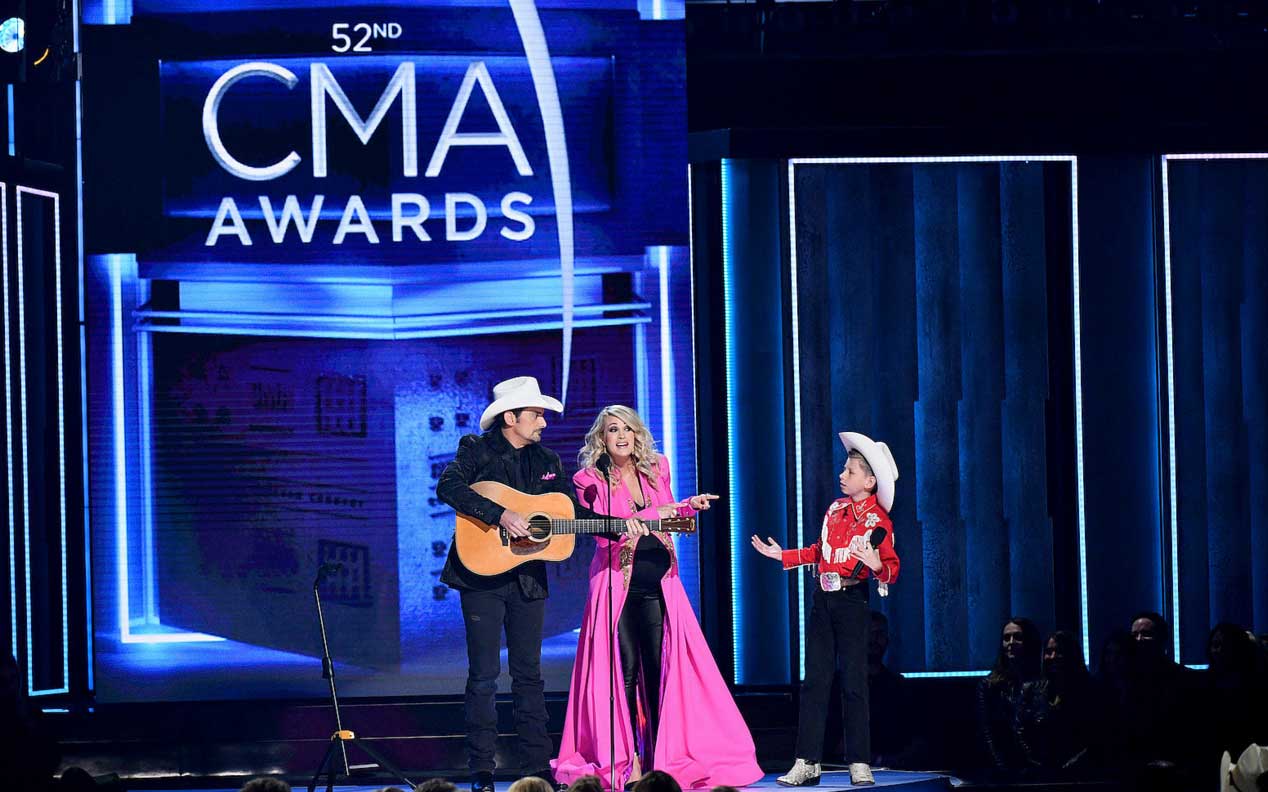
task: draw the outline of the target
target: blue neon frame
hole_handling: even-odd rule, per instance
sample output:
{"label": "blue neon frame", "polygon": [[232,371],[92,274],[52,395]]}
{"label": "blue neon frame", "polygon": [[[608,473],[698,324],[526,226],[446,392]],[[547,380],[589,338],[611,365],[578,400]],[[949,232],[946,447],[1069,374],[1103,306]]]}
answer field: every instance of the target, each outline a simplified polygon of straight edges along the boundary
{"label": "blue neon frame", "polygon": [[[1083,440],[1080,302],[1079,289],[1078,180],[1077,157],[1072,155],[996,156],[795,158],[788,160],[789,222],[793,355],[795,485],[796,491],[796,525],[799,532],[804,521],[802,461],[802,437],[799,352],[799,338],[795,177],[795,166],[805,164],[944,164],[1022,162],[1069,162],[1071,170],[1073,325],[1078,537],[1081,633],[1085,662],[1090,662],[1089,616],[1088,612]],[[803,678],[805,669],[805,631],[804,579],[798,576],[799,670]],[[913,677],[960,677],[982,675],[986,671],[958,671],[954,672],[921,672],[904,674]],[[725,267],[728,226],[724,199],[723,217],[724,262]]]}
{"label": "blue neon frame", "polygon": [[[1174,374],[1174,352],[1169,180],[1169,162],[1191,160],[1268,160],[1268,152],[1252,153],[1203,153],[1169,154],[1160,156],[1162,205],[1164,264],[1164,289],[1167,409],[1168,467],[1168,506],[1170,549],[1170,576],[1171,606],[1167,615],[1171,619],[1174,659],[1182,663],[1180,634],[1180,585],[1178,540],[1177,493],[1176,448]],[[1205,664],[1194,664],[1187,667],[1198,669],[1206,668]]]}

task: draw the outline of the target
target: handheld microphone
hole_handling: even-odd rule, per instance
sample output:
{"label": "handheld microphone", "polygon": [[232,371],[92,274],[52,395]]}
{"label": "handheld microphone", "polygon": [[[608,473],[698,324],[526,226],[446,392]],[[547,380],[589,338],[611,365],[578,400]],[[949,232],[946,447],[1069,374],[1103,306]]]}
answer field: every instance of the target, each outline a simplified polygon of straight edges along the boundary
{"label": "handheld microphone", "polygon": [[317,572],[316,581],[319,585],[329,574],[337,573],[343,570],[344,566],[342,563],[334,562],[321,564]]}
{"label": "handheld microphone", "polygon": [[[874,549],[879,547],[887,536],[887,529],[881,527],[873,528],[870,538],[870,543]],[[865,568],[864,562],[860,559],[850,572],[850,577],[857,577],[860,572]]]}

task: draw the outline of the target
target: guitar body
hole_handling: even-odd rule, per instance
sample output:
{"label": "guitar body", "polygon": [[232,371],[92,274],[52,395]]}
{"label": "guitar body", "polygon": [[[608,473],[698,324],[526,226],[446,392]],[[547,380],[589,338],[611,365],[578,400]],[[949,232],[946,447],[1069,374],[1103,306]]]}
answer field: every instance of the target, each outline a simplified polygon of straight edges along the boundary
{"label": "guitar body", "polygon": [[562,561],[571,556],[575,547],[575,534],[552,534],[549,519],[571,519],[575,516],[573,500],[561,493],[529,495],[497,482],[483,481],[471,485],[474,491],[502,506],[523,515],[530,524],[531,537],[504,541],[505,530],[498,526],[490,526],[466,515],[458,514],[456,519],[455,540],[458,557],[471,572],[486,576],[501,574],[529,561]]}

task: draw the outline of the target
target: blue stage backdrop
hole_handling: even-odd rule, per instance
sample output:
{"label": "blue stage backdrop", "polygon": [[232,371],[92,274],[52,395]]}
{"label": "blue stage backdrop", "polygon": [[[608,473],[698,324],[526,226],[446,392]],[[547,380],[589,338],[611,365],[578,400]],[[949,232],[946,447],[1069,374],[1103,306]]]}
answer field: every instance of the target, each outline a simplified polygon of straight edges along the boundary
{"label": "blue stage backdrop", "polygon": [[1268,631],[1268,482],[1268,271],[1268,159],[1235,158],[1225,160],[1173,159],[1165,163],[1168,190],[1167,317],[1167,363],[1173,390],[1168,394],[1173,422],[1166,433],[1173,455],[1167,490],[1174,520],[1167,527],[1173,539],[1174,590],[1179,596],[1173,612],[1180,660],[1193,664],[1206,663],[1207,635],[1216,624],[1224,621]]}
{"label": "blue stage backdrop", "polygon": [[[422,2],[364,5],[339,2],[90,3],[85,13],[119,41],[145,41],[148,51],[101,58],[101,69],[121,79],[135,113],[104,112],[84,125],[113,145],[86,145],[88,258],[85,276],[96,690],[99,701],[321,696],[320,649],[311,587],[319,564],[339,561],[344,569],[323,585],[327,624],[344,695],[457,694],[465,681],[465,646],[457,595],[438,580],[453,533],[454,512],[435,498],[435,483],[463,434],[474,432],[495,381],[528,373],[567,403],[544,437],[572,470],[583,434],[603,404],[624,403],[639,409],[669,457],[679,495],[696,491],[685,143],[684,36],[681,3]],[[552,565],[544,658],[548,690],[567,688],[592,546],[584,538],[570,561]],[[692,599],[698,599],[696,547],[686,538],[680,545],[681,570]],[[121,205],[147,214],[143,223],[119,216]]]}

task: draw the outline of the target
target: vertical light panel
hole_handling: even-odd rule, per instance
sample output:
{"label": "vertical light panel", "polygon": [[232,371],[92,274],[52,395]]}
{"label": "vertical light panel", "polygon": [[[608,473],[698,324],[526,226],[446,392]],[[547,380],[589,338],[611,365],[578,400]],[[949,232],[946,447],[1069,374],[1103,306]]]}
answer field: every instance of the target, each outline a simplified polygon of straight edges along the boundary
{"label": "vertical light panel", "polygon": [[[115,504],[115,554],[120,642],[127,644],[154,643],[191,643],[224,641],[224,637],[163,627],[156,592],[156,561],[153,555],[153,541],[144,534],[153,531],[153,523],[140,525],[142,570],[132,570],[129,558],[131,540],[128,477],[129,462],[126,409],[128,385],[125,375],[124,305],[123,294],[126,266],[129,285],[133,285],[135,260],[132,255],[114,254],[106,256],[109,282],[111,339],[110,343],[113,465]],[[139,465],[144,477],[151,454],[148,406],[138,409],[140,447]],[[139,378],[146,379],[150,376],[150,341],[146,339],[136,348],[141,358],[137,365]],[[132,613],[131,585],[134,574],[139,574],[142,612],[134,621]],[[141,493],[143,517],[153,520],[152,492]],[[148,382],[137,384],[140,401],[147,406],[150,394]],[[143,297],[149,293],[145,287],[138,287],[136,294]],[[152,480],[143,479],[144,486],[152,488]],[[134,622],[143,631],[133,632]]]}
{"label": "vertical light panel", "polygon": [[1078,529],[1079,575],[1081,634],[1085,665],[1091,665],[1091,655],[1088,600],[1084,467],[1081,338],[1078,203],[1078,167],[1077,158],[1070,158],[1071,180],[1071,208],[1073,312],[1074,379],[1077,507]]}
{"label": "vertical light panel", "polygon": [[[692,185],[692,167],[688,164],[687,171],[688,215],[688,253],[690,300],[690,317],[691,339],[693,354],[696,348],[695,281],[694,262],[694,214],[693,210],[694,196]],[[698,427],[698,406],[694,391],[694,378],[693,376],[692,412],[692,427]],[[694,468],[699,473],[698,444],[693,442]]]}
{"label": "vertical light panel", "polygon": [[[649,416],[648,412],[650,405],[648,371],[646,359],[647,339],[647,329],[645,323],[640,323],[634,327],[635,381],[635,409],[641,416]],[[644,271],[636,275],[635,286],[641,293],[645,289],[646,275],[647,253],[644,253]]]}
{"label": "vertical light panel", "polygon": [[[1168,511],[1169,515],[1171,608],[1167,615],[1171,618],[1174,660],[1181,662],[1181,623],[1178,517],[1176,508],[1177,498],[1176,431],[1175,426],[1174,355],[1171,236],[1170,229],[1169,162],[1189,160],[1268,160],[1268,152],[1246,153],[1198,153],[1162,155],[1161,161],[1162,210],[1163,219],[1165,336],[1166,364],[1168,464]],[[1200,664],[1191,668],[1203,668]]]}
{"label": "vertical light panel", "polygon": [[121,642],[128,643],[131,631],[129,593],[127,458],[126,450],[123,345],[122,268],[126,257],[118,254],[106,255],[109,278],[111,330],[112,416],[115,499],[116,571],[119,629]]}
{"label": "vertical light panel", "polygon": [[[19,329],[19,362],[21,417],[21,433],[26,583],[28,690],[30,696],[58,694],[69,692],[67,541],[64,367],[64,349],[62,313],[63,303],[60,210],[60,197],[57,193],[18,185],[15,190],[17,296]],[[25,194],[52,201],[53,230],[54,314],[53,318],[56,364],[56,409],[57,415],[56,450],[58,462],[58,504],[62,634],[61,639],[63,682],[59,688],[36,689],[34,685],[34,653],[32,649],[30,534],[29,449],[26,395],[26,375],[25,284],[24,279],[23,198]]]}
{"label": "vertical light panel", "polygon": [[16,156],[15,123],[14,90],[14,85],[10,83],[7,87],[8,147],[8,152],[9,156]]}
{"label": "vertical light panel", "polygon": [[[75,154],[76,158],[75,179],[76,202],[77,264],[80,379],[81,435],[81,468],[82,516],[85,606],[85,631],[87,691],[95,690],[94,669],[94,608],[93,599],[89,493],[87,389],[87,352],[84,301],[84,285],[83,194],[82,122],[83,118],[82,83],[77,79],[75,83]],[[72,0],[72,50],[78,58],[80,50],[80,27],[81,23],[80,0]]]}
{"label": "vertical light panel", "polygon": [[1163,216],[1165,329],[1168,447],[1168,503],[1170,546],[1171,608],[1170,616],[1173,632],[1173,657],[1180,662],[1180,633],[1178,521],[1176,510],[1177,481],[1176,476],[1174,366],[1170,225],[1168,166],[1168,156],[1162,156],[1161,161]]}
{"label": "vertical light panel", "polygon": [[[733,298],[734,278],[730,200],[732,196],[732,160],[721,159],[721,206],[724,334],[724,371],[726,399],[728,480],[732,486],[739,480],[738,461],[736,457],[736,422],[733,411],[738,396],[735,379],[735,355],[734,342],[735,322]],[[742,634],[744,591],[740,558],[743,551],[739,529],[739,510],[733,498],[728,510],[731,547],[731,582],[733,653],[734,658],[733,681],[739,685],[744,675],[744,650]]]}
{"label": "vertical light panel", "polygon": [[[1004,163],[1009,162],[1066,162],[1071,170],[1071,233],[1072,251],[1075,425],[1077,506],[1081,637],[1085,659],[1090,656],[1090,646],[1087,589],[1086,525],[1085,520],[1081,367],[1081,345],[1079,301],[1078,214],[1077,157],[1070,155],[1038,155],[1030,156],[882,157],[810,158],[790,159],[788,165],[790,263],[792,299],[794,446],[796,460],[795,483],[797,496],[796,513],[798,533],[803,521],[802,426],[799,359],[800,355],[798,301],[795,174],[797,165],[852,165]],[[804,583],[799,581],[799,603],[798,607],[801,669],[804,676],[805,632]],[[985,671],[958,671],[954,672],[904,672],[908,677],[957,677],[982,675]],[[726,260],[726,227],[724,202],[724,267]]]}
{"label": "vertical light panel", "polygon": [[16,543],[17,539],[15,511],[13,436],[12,369],[10,338],[9,267],[7,213],[7,185],[0,182],[0,259],[3,263],[4,376],[6,461],[8,506],[10,598],[11,610],[12,650],[16,657],[18,652],[18,636]]}
{"label": "vertical light panel", "polygon": [[[141,511],[140,535],[142,546],[142,567],[141,571],[143,606],[143,622],[150,626],[159,624],[155,546],[155,523],[153,511],[152,426],[152,336],[148,333],[136,333],[137,351],[138,420]],[[149,301],[149,281],[138,278],[136,285],[136,303],[142,306]]]}
{"label": "vertical light panel", "polygon": [[[790,263],[794,421],[795,507],[794,537],[790,536],[787,541],[792,546],[800,546],[805,518],[803,498],[802,447],[802,419],[800,377],[800,347],[798,303],[799,296],[797,254],[795,178],[795,161],[790,160],[788,167]],[[798,667],[799,673],[798,679],[803,679],[805,674],[806,619],[805,608],[805,574],[799,568],[794,572],[797,582]]]}
{"label": "vertical light panel", "polygon": [[661,438],[662,452],[670,462],[672,474],[676,451],[675,420],[675,397],[674,368],[670,306],[670,263],[669,248],[664,246],[654,248],[659,280],[660,361],[661,365],[660,379],[661,389],[661,419],[662,429]]}

